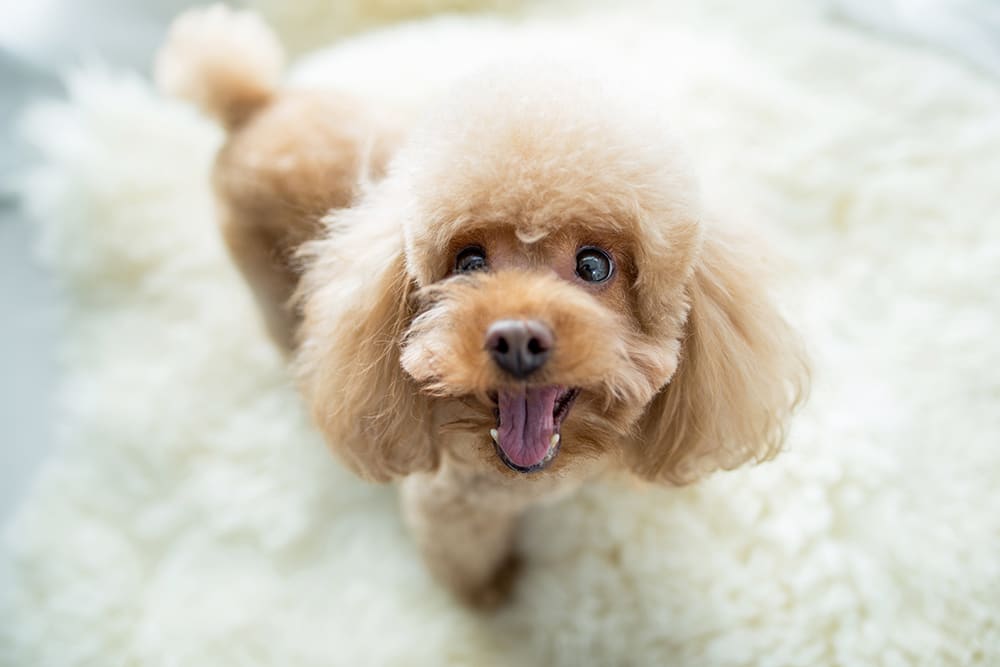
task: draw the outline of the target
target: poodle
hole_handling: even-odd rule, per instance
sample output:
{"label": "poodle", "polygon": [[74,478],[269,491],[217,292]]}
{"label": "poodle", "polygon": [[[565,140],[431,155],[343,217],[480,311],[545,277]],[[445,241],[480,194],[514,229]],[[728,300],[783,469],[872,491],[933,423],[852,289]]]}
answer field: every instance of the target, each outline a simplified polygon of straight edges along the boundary
{"label": "poodle", "polygon": [[659,484],[687,484],[715,470],[768,459],[778,452],[788,418],[805,393],[809,374],[801,345],[766,291],[760,251],[751,234],[716,217],[702,204],[691,168],[658,114],[561,67],[494,67],[463,80],[420,114],[394,113],[336,90],[297,90],[281,86],[283,53],[275,36],[255,15],[216,7],[192,11],[178,18],[156,62],[161,89],[194,102],[222,123],[228,135],[215,163],[213,179],[224,241],[258,301],[270,334],[287,353],[316,426],[345,465],[367,481],[398,481],[404,518],[432,575],[469,604],[490,606],[506,599],[518,567],[514,546],[518,520],[533,508],[611,470]]}

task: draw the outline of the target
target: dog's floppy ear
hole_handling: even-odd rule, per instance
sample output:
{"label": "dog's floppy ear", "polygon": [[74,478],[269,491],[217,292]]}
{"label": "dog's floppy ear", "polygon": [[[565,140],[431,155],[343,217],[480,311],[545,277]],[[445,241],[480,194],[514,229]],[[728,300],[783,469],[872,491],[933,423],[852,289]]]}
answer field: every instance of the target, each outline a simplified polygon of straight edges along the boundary
{"label": "dog's floppy ear", "polygon": [[337,213],[325,238],[306,245],[300,254],[307,267],[297,298],[303,315],[297,359],[300,383],[314,418],[330,446],[353,471],[365,479],[384,482],[403,475],[436,467],[437,457],[429,435],[429,406],[400,366],[400,342],[413,315],[410,297],[414,285],[406,270],[402,239],[397,220],[365,203]]}
{"label": "dog's floppy ear", "polygon": [[628,450],[632,471],[649,480],[672,483],[686,483],[716,468],[730,469],[748,461],[763,461],[775,455],[783,442],[785,421],[802,398],[808,383],[808,371],[798,338],[780,314],[766,290],[759,259],[753,256],[746,241],[719,228],[707,233],[687,287],[690,308],[682,340],[679,364],[671,381],[652,400],[640,422],[639,436]]}

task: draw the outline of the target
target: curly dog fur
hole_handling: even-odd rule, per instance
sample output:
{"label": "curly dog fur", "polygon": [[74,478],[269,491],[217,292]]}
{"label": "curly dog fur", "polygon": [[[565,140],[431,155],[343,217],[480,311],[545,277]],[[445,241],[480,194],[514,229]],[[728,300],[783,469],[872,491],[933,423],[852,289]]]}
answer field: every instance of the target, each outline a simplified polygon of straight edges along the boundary
{"label": "curly dog fur", "polygon": [[[214,178],[223,233],[233,257],[256,295],[272,336],[293,358],[303,396],[332,450],[359,476],[381,482],[400,480],[405,517],[432,573],[470,604],[491,604],[502,600],[514,572],[513,541],[518,518],[533,506],[614,467],[656,483],[687,483],[717,469],[769,459],[780,449],[785,422],[805,391],[808,371],[798,342],[765,290],[760,256],[752,236],[718,219],[701,203],[693,173],[656,109],[648,113],[594,81],[557,66],[489,70],[461,82],[422,118],[407,118],[357,102],[345,91],[290,90],[279,87],[282,58],[276,39],[255,16],[212,7],[179,17],[156,66],[162,88],[198,103],[225,126],[229,138],[218,156]],[[530,339],[541,365],[525,374],[504,364],[511,329],[493,330],[523,322],[544,332]],[[606,259],[611,273],[601,281],[583,279],[578,263],[584,248]],[[464,271],[460,259],[471,247],[486,270]],[[515,416],[523,431],[510,435]]]}

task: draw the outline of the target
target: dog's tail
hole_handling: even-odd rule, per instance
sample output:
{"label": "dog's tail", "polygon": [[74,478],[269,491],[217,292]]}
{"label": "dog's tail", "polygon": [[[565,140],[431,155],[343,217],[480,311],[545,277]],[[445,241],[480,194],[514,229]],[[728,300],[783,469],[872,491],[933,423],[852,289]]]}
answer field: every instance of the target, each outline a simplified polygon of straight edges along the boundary
{"label": "dog's tail", "polygon": [[155,61],[155,77],[158,87],[164,92],[195,103],[206,113],[218,119],[230,130],[236,128],[272,99],[278,87],[284,66],[284,53],[274,32],[254,12],[233,10],[220,5],[186,11],[175,20]]}

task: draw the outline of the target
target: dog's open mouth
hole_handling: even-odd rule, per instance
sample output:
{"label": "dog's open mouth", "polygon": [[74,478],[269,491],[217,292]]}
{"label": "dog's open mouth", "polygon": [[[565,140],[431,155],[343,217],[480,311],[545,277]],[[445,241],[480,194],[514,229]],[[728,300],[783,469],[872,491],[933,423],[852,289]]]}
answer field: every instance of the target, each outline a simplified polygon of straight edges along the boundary
{"label": "dog's open mouth", "polygon": [[561,437],[560,428],[578,394],[579,389],[557,386],[523,387],[500,389],[497,393],[497,427],[490,431],[498,455],[505,465],[518,472],[529,473],[544,469],[555,457],[559,450]]}

